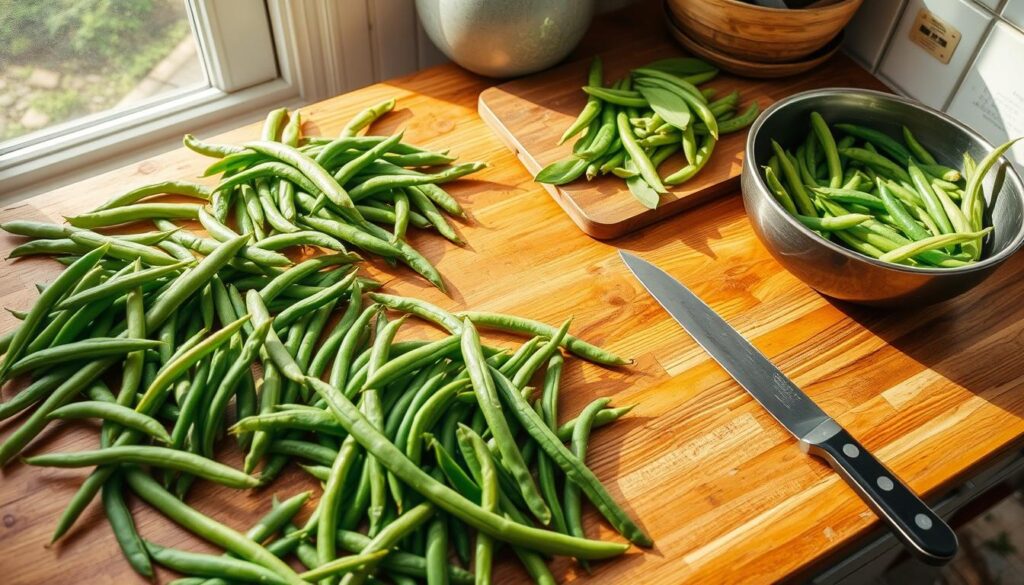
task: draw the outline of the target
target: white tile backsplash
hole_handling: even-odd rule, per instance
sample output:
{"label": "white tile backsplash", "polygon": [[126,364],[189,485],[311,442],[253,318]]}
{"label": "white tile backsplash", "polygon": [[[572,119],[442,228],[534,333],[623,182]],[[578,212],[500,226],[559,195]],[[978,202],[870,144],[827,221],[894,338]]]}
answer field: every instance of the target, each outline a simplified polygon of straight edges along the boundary
{"label": "white tile backsplash", "polygon": [[844,44],[849,51],[867,67],[871,69],[877,67],[888,39],[906,0],[865,0],[858,11],[857,16],[846,28]]}
{"label": "white tile backsplash", "polygon": [[1006,20],[1024,29],[1024,0],[1008,0],[1004,6],[1003,6],[1001,14]]}
{"label": "white tile backsplash", "polygon": [[[910,0],[906,6],[891,39],[878,71],[889,82],[911,96],[932,107],[942,109],[955,90],[992,20],[991,14],[967,0]],[[948,63],[944,63],[911,40],[910,33],[921,8],[926,8],[941,20],[955,27],[962,36]]]}
{"label": "white tile backsplash", "polygon": [[[956,93],[947,111],[952,115],[978,131],[994,144],[1001,144],[1009,138],[1024,135],[1024,84],[1021,80],[1021,61],[1024,56],[1024,34],[1005,23],[997,23],[989,35],[969,73]],[[1015,163],[1024,167],[1024,145],[1018,144],[1012,152]]]}
{"label": "white tile backsplash", "polygon": [[[847,51],[894,89],[938,109],[942,109],[977,131],[995,144],[1024,135],[1024,0],[866,0],[847,30],[845,45]],[[947,66],[909,38],[909,34],[923,6],[940,18],[963,34]],[[1018,144],[1011,152],[1011,159],[1024,171],[1024,144]]]}

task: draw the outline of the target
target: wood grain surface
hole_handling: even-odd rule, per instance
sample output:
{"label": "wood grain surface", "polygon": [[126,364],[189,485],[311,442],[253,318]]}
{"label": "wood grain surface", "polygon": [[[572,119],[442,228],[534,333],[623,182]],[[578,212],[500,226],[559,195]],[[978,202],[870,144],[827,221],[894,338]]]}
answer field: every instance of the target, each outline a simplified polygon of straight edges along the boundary
{"label": "wood grain surface", "polygon": [[[542,185],[581,229],[598,240],[619,237],[706,201],[736,191],[742,166],[746,135],[745,130],[721,136],[709,163],[691,181],[669,189],[656,209],[647,209],[632,196],[623,180],[610,174],[588,181],[584,178],[562,186]],[[590,57],[549,71],[515,80],[488,89],[481,93],[478,108],[481,116],[515,153],[531,175],[535,175],[548,164],[570,156],[573,140],[558,146],[557,140],[582,109],[587,97],[580,89],[586,82]],[[721,97],[736,89],[741,92],[740,113],[756,100],[762,110],[781,98],[806,90],[839,86],[884,89],[882,84],[845,56],[837,56],[807,74],[780,79],[758,80],[723,74],[701,87],[714,87]],[[670,40],[658,35],[628,46],[602,52],[606,83],[624,76],[631,70],[661,58],[684,55],[683,51]],[[683,153],[676,153],[659,168],[663,176],[685,165]]]}
{"label": "wood grain surface", "polygon": [[[360,108],[386,97],[398,97],[398,109],[374,128],[383,133],[405,127],[407,140],[492,164],[475,179],[451,184],[451,192],[467,209],[471,218],[458,228],[469,245],[459,249],[433,235],[417,235],[413,242],[443,272],[452,292],[448,298],[407,271],[372,262],[367,271],[387,282],[386,292],[418,296],[447,308],[508,311],[556,323],[574,314],[574,333],[637,360],[633,367],[613,371],[567,359],[561,418],[570,418],[595,397],[610,396],[617,405],[638,404],[629,417],[595,432],[588,461],[613,494],[652,535],[656,547],[593,565],[593,576],[584,575],[566,558],[555,559],[552,567],[558,581],[599,584],[758,583],[805,576],[827,564],[880,526],[865,504],[825,465],[800,453],[794,441],[649,298],[616,257],[620,247],[655,262],[693,289],[918,493],[934,498],[998,455],[1021,445],[1024,434],[1024,278],[1024,254],[1009,260],[990,280],[958,299],[933,307],[889,313],[826,300],[783,271],[753,236],[737,191],[615,242],[599,242],[581,233],[475,113],[477,94],[493,83],[446,65],[304,108],[305,133],[332,135]],[[0,475],[0,581],[14,585],[38,583],[142,584],[123,560],[97,501],[62,541],[47,545],[55,520],[89,470],[40,469],[13,462]],[[196,177],[208,161],[180,149],[3,209],[0,219],[29,218],[53,220],[88,209],[110,195],[150,181]],[[273,492],[285,497],[310,488],[316,495],[301,517],[311,510],[320,486],[292,469],[267,489],[243,493],[200,482],[187,500],[199,510],[243,532],[268,509]],[[52,279],[59,269],[53,260],[6,261],[0,269],[0,305],[25,310],[36,295],[34,284]],[[143,536],[167,546],[204,551],[213,550],[134,498],[131,503]],[[54,423],[27,449],[29,453],[84,450],[98,445],[96,425]],[[610,30],[626,36],[659,27],[656,12],[626,11],[596,24],[577,57],[607,45]],[[495,582],[505,585],[524,582],[526,576],[513,557],[500,556]],[[617,538],[589,506],[584,522],[589,537]],[[255,124],[216,138],[236,142],[258,136]],[[222,460],[238,465],[237,447],[225,440]],[[428,326],[415,324],[404,334],[441,336]],[[4,256],[19,240],[5,234],[0,240]],[[13,317],[1,313],[0,331],[13,327]],[[3,437],[23,418],[0,423]]]}

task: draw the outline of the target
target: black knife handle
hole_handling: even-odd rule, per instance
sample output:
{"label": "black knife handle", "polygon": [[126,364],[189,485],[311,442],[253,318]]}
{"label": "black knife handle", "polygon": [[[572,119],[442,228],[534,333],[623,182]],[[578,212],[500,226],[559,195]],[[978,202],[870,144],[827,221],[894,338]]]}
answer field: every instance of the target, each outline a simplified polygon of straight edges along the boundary
{"label": "black knife handle", "polygon": [[832,420],[828,420],[806,436],[800,443],[804,450],[827,460],[832,466],[858,493],[869,505],[878,516],[890,525],[894,532],[917,557],[930,564],[937,565],[945,564],[953,558],[957,551],[958,543],[955,532],[894,474],[882,464],[844,429]]}

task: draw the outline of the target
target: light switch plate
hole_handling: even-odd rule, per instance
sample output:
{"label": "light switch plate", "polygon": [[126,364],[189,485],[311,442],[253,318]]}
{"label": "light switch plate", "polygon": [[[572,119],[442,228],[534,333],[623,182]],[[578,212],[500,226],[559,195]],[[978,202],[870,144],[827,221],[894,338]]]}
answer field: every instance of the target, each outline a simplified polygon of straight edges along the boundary
{"label": "light switch plate", "polygon": [[[1007,24],[999,22],[994,26],[948,109],[948,113],[976,130],[992,143],[998,145],[1010,138],[1024,136],[1024,78],[1021,73],[1021,60],[1024,55],[1024,34]],[[1017,144],[1012,151],[1012,157],[1017,167],[1024,170],[1024,145]]]}
{"label": "light switch plate", "polygon": [[[953,93],[962,74],[971,60],[993,18],[989,13],[969,0],[910,0],[905,8],[879,67],[879,73],[887,82],[929,106],[939,109],[943,108]],[[918,44],[911,38],[911,32],[922,10],[926,10],[952,30],[959,34],[957,45],[946,63]],[[914,34],[922,34],[915,27]]]}

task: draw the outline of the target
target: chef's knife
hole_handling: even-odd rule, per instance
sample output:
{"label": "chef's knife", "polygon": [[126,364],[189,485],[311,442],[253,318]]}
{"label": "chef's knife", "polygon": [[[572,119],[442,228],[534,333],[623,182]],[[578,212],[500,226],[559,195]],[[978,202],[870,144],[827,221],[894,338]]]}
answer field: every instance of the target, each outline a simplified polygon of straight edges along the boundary
{"label": "chef's knife", "polygon": [[802,450],[825,459],[893,530],[914,555],[931,564],[944,564],[954,557],[958,547],[956,535],[942,519],[938,516],[892,473],[744,338],[692,292],[659,268],[631,254],[620,251],[620,255],[627,266],[661,306],[756,400],[784,427],[798,439]]}

